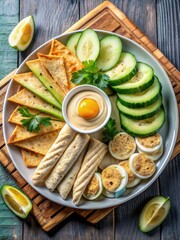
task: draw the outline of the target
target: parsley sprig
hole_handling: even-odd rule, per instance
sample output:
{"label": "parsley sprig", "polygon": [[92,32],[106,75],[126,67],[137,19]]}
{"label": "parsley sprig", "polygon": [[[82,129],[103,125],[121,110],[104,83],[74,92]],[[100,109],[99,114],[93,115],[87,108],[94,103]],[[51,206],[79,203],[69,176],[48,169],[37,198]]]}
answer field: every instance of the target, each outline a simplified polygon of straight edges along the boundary
{"label": "parsley sprig", "polygon": [[41,113],[35,114],[31,114],[26,106],[23,106],[18,108],[19,113],[24,117],[26,118],[19,121],[23,124],[21,125],[28,128],[26,129],[30,132],[38,132],[40,129],[40,125],[46,126],[46,127],[51,125],[52,123],[49,121],[52,120],[52,119],[48,117],[38,116]]}
{"label": "parsley sprig", "polygon": [[107,143],[112,140],[113,140],[114,137],[118,132],[116,128],[116,120],[112,118],[111,117],[105,126],[103,130],[103,137],[102,141],[105,143]]}
{"label": "parsley sprig", "polygon": [[97,68],[96,63],[95,61],[89,60],[91,61],[86,61],[82,62],[84,66],[84,68],[76,72],[74,72],[71,81],[75,84],[80,85],[84,84],[88,84],[96,86],[102,89],[103,90],[107,88],[108,84],[109,76],[100,72],[101,71]]}

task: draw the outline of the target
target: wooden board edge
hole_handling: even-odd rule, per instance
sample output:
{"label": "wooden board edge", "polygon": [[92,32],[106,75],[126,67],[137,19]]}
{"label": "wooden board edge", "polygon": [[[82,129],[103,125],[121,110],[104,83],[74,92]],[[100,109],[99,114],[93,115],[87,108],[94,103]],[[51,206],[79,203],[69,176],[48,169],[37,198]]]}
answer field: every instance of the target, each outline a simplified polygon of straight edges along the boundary
{"label": "wooden board edge", "polygon": [[106,8],[110,8],[111,6],[111,8],[115,7],[116,8],[112,3],[108,1],[105,1],[99,5],[84,16],[78,21],[65,31],[64,33],[68,33],[72,31],[74,31],[81,28],[81,27],[93,18],[98,14],[104,10]]}
{"label": "wooden board edge", "polygon": [[15,74],[17,70],[18,69],[15,69],[6,76],[2,79],[0,81],[0,89],[4,87],[5,85],[9,83],[9,82]]}

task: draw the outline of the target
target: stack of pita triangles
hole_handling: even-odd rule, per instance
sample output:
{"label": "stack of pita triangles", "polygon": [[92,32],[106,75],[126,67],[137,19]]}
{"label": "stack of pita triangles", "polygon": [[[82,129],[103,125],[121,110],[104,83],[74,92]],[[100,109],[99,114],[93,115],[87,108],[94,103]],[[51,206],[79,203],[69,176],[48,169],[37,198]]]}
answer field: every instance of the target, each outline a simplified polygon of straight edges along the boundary
{"label": "stack of pita triangles", "polygon": [[18,74],[13,77],[14,80],[24,87],[21,90],[11,97],[8,100],[20,106],[26,106],[32,114],[40,113],[42,116],[51,118],[51,125],[47,127],[40,125],[40,131],[36,132],[31,132],[27,131],[26,127],[23,127],[21,121],[24,117],[19,112],[17,107],[11,115],[8,121],[11,123],[15,124],[15,128],[7,143],[20,147],[24,161],[27,167],[37,167],[41,160],[46,154],[48,150],[54,142],[64,124],[61,108],[63,99],[66,93],[74,86],[71,82],[72,73],[84,67],[77,57],[65,46],[57,40],[53,40],[51,46],[49,55],[38,53],[38,59],[25,62],[32,72]]}

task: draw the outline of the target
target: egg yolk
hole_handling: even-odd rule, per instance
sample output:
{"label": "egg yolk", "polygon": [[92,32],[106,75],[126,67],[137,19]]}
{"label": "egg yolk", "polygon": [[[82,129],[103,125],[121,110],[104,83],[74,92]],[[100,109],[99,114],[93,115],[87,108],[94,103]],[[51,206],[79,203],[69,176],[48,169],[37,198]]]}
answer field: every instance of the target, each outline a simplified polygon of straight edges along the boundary
{"label": "egg yolk", "polygon": [[86,98],[81,101],[80,102],[78,106],[78,115],[84,119],[89,120],[95,118],[99,113],[99,106],[97,102],[94,99]]}

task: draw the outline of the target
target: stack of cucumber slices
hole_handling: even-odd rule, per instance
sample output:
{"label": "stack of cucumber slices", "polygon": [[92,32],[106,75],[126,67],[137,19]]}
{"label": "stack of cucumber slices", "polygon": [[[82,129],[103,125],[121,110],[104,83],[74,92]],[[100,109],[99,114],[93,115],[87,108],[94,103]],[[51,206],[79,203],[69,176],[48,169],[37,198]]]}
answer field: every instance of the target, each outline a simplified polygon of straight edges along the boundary
{"label": "stack of cucumber slices", "polygon": [[99,39],[97,33],[91,29],[86,29],[81,33],[79,32],[72,35],[67,43],[67,47],[73,52],[74,52],[81,61],[90,60],[96,61],[98,69],[103,73],[109,75],[109,85],[117,94],[117,107],[120,113],[121,127],[127,132],[133,136],[145,137],[155,134],[162,126],[165,119],[165,114],[162,102],[161,85],[157,76],[155,76],[153,68],[147,64],[142,62],[137,62],[136,57],[131,53],[122,51],[122,43],[119,37],[114,35],[108,35],[101,39]]}

